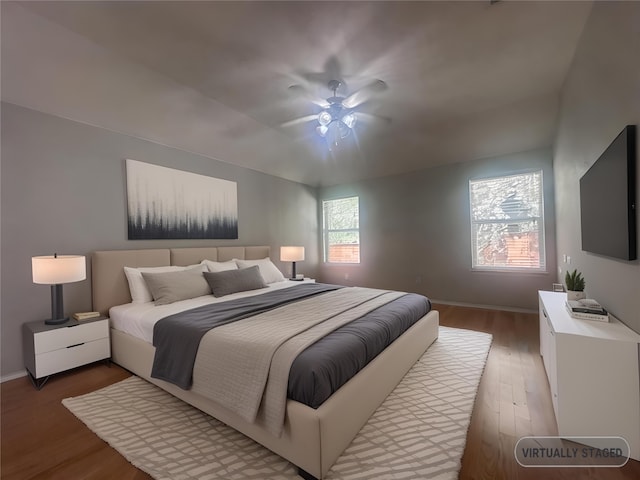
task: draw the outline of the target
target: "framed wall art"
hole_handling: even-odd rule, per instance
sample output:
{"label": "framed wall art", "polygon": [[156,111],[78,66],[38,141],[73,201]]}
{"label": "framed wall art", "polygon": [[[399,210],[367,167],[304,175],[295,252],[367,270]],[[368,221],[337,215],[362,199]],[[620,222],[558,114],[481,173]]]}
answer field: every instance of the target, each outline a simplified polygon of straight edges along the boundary
{"label": "framed wall art", "polygon": [[128,236],[129,240],[144,239],[238,239],[237,183],[230,181],[128,159],[126,165],[128,217]]}

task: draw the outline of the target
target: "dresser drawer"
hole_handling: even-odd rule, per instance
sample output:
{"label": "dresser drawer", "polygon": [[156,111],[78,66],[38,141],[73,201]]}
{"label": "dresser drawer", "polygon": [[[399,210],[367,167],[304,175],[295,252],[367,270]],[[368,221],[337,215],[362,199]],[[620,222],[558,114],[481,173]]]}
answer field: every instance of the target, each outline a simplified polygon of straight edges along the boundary
{"label": "dresser drawer", "polygon": [[75,326],[55,329],[36,333],[33,338],[35,354],[37,355],[66,348],[75,345],[109,337],[109,333],[108,318],[102,320],[79,324]]}
{"label": "dresser drawer", "polygon": [[36,355],[35,362],[35,370],[34,377],[39,378],[63,371],[110,357],[110,345],[109,338],[107,337],[60,349]]}

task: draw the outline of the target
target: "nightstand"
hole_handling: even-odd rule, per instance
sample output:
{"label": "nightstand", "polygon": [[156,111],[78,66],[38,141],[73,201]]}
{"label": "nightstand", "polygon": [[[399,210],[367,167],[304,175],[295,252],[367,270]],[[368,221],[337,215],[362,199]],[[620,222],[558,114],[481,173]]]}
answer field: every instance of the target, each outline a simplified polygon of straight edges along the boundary
{"label": "nightstand", "polygon": [[25,366],[34,386],[39,390],[46,382],[50,375],[93,362],[110,358],[109,319],[104,316],[80,322],[72,319],[62,325],[47,325],[42,321],[31,322],[23,325],[23,345]]}

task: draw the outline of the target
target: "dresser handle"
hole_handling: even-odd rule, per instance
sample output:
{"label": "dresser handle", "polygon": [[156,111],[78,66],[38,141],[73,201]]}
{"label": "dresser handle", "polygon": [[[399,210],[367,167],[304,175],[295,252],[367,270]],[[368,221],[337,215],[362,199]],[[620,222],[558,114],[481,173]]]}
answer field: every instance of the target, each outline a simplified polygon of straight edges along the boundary
{"label": "dresser handle", "polygon": [[80,343],[68,346],[65,348],[73,348],[79,346],[84,345],[85,342],[81,342],[83,343]]}

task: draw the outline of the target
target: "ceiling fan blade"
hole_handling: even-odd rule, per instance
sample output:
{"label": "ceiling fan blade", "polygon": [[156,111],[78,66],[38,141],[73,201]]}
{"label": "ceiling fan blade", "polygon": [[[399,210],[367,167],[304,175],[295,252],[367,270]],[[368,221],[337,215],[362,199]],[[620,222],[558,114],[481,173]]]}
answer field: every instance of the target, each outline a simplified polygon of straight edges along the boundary
{"label": "ceiling fan blade", "polygon": [[282,123],[280,126],[283,127],[288,127],[305,123],[310,121],[317,120],[318,116],[317,114],[311,114],[313,115],[309,115],[294,119],[290,121]]}
{"label": "ceiling fan blade", "polygon": [[347,108],[354,108],[370,99],[373,94],[381,92],[388,88],[387,84],[381,80],[375,80],[375,81],[363,87],[349,96],[342,101],[343,105]]}
{"label": "ceiling fan blade", "polygon": [[362,121],[365,123],[380,123],[391,124],[392,120],[390,117],[382,116],[361,112],[357,112],[358,120]]}
{"label": "ceiling fan blade", "polygon": [[323,108],[327,108],[330,104],[324,99],[316,97],[310,93],[307,89],[300,85],[293,85],[289,87],[288,86],[288,90],[301,97]]}

